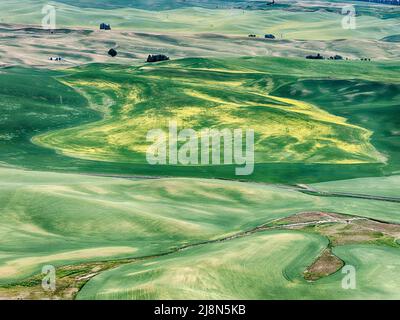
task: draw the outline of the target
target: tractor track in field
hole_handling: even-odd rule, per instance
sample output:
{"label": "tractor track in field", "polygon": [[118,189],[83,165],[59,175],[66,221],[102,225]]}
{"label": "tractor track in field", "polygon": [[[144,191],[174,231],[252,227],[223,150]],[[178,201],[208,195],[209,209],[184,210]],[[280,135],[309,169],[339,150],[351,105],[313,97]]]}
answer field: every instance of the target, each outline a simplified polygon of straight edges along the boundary
{"label": "tractor track in field", "polygon": [[400,198],[396,197],[375,196],[371,195],[362,194],[350,193],[332,192],[316,191],[312,192],[299,190],[301,192],[312,195],[326,197],[341,197],[354,198],[370,200],[382,201],[400,203]]}
{"label": "tractor track in field", "polygon": [[[304,184],[292,185],[288,185],[268,183],[258,182],[243,180],[239,180],[220,178],[200,178],[203,179],[212,180],[212,179],[224,181],[230,181],[234,182],[255,184],[262,185],[274,186],[278,188],[290,189],[296,191],[306,194],[314,196],[329,197],[336,197],[355,198],[360,199],[382,201],[400,203],[400,197],[393,197],[381,196],[365,194],[346,192],[324,191],[318,190],[309,186]],[[130,175],[122,175],[82,173],[82,175],[87,175],[91,176],[104,177],[126,179],[149,180],[169,179],[173,178],[178,179],[187,179],[187,177],[161,176]]]}
{"label": "tractor track in field", "polygon": [[364,194],[347,192],[324,191],[321,191],[313,188],[307,185],[297,185],[295,189],[296,190],[303,193],[311,195],[319,196],[324,197],[343,197],[363,199],[370,200],[384,201],[391,202],[400,203],[400,197],[396,197],[380,196]]}

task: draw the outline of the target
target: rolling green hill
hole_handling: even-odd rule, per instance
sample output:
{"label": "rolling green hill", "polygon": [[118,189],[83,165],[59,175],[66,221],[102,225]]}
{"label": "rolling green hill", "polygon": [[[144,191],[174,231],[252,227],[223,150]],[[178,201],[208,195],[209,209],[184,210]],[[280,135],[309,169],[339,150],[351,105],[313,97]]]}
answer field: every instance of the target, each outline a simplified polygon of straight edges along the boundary
{"label": "rolling green hill", "polygon": [[360,245],[338,247],[335,253],[342,259],[357,269],[357,285],[355,290],[345,290],[341,287],[344,274],[337,273],[314,283],[307,283],[300,275],[303,270],[322,249],[326,244],[325,240],[307,233],[289,232],[272,232],[250,236],[245,239],[237,239],[228,243],[214,244],[175,255],[154,260],[150,263],[141,263],[131,264],[108,271],[95,278],[86,285],[78,295],[77,299],[185,299],[265,299],[399,299],[399,293],[397,289],[399,282],[397,275],[400,267],[398,261],[400,253],[398,249]]}
{"label": "rolling green hill", "polygon": [[[306,79],[280,87],[272,94],[280,95],[304,101],[318,105],[323,109],[339,116],[345,117],[351,123],[357,124],[369,129],[374,132],[371,138],[372,144],[384,155],[390,159],[388,168],[388,172],[396,172],[399,164],[400,158],[398,151],[400,147],[399,135],[400,117],[398,103],[400,96],[400,90],[397,83],[375,81],[377,79],[367,81],[350,79],[339,79],[335,80],[319,79]],[[327,106],[326,101],[330,101]]]}
{"label": "rolling green hill", "polygon": [[[215,293],[199,290],[193,297],[211,298],[270,297],[270,293],[257,289],[252,293],[246,289],[240,296],[235,285],[226,296],[222,296],[223,284],[234,275],[236,255],[240,255],[253,266],[237,283],[251,289],[252,283],[261,275],[272,281],[275,272],[285,272],[296,284],[299,273],[317,257],[319,251],[328,244],[326,239],[301,233],[278,232],[278,238],[271,232],[235,240],[227,240],[225,245],[206,242],[231,236],[300,212],[338,212],[396,223],[400,223],[399,203],[348,198],[326,197],[305,194],[290,188],[252,183],[199,179],[181,179],[135,180],[67,174],[28,171],[2,168],[0,172],[0,240],[2,244],[0,251],[0,284],[10,287],[32,275],[39,274],[43,264],[52,264],[58,267],[98,261],[104,262],[127,258],[153,257],[168,274],[170,268],[194,268],[193,264],[202,269],[206,268],[207,257],[220,256],[220,249],[227,252],[213,272],[221,272],[220,286],[215,289]],[[150,283],[165,271],[155,274],[151,268],[145,278],[124,276],[149,265],[145,262],[135,265],[127,265],[102,274],[82,292],[82,297],[100,297],[109,290],[102,287],[111,285],[115,290],[115,295],[111,294],[106,297],[135,298],[149,297],[135,290],[136,283],[151,275]],[[171,297],[168,288],[163,291],[148,291],[150,297]],[[175,250],[188,245],[187,251],[179,251],[173,256],[162,258],[155,257]],[[275,288],[285,291],[289,283],[281,277]],[[399,190],[398,177],[391,179],[391,191]],[[335,189],[340,190],[350,183],[345,181],[336,183]],[[245,247],[254,245],[254,250],[248,250],[249,257],[242,256]],[[309,291],[314,286],[303,283],[300,288]],[[333,291],[314,294],[329,297]],[[388,183],[375,177],[375,184]],[[296,254],[303,255],[304,260],[295,260]],[[275,256],[277,248],[282,248],[282,253]],[[209,269],[204,275],[214,277]],[[272,268],[274,272],[269,275],[264,273]],[[371,296],[371,291],[364,291],[365,296]],[[299,290],[289,294],[295,297]],[[265,252],[257,258],[255,253]],[[124,285],[116,286],[123,279]]]}
{"label": "rolling green hill", "polygon": [[[338,62],[330,61],[315,62],[297,59],[269,58],[243,58],[239,59],[184,59],[161,64],[132,67],[98,64],[57,72],[14,68],[4,69],[1,75],[0,104],[4,110],[0,117],[3,124],[0,142],[3,146],[0,161],[12,165],[42,170],[61,170],[109,174],[235,178],[233,166],[202,166],[196,167],[148,166],[145,159],[147,130],[166,126],[169,120],[178,120],[180,127],[191,127],[197,130],[204,127],[231,128],[243,127],[242,118],[246,119],[246,127],[253,127],[256,132],[256,170],[251,180],[275,182],[315,182],[386,174],[399,171],[399,156],[396,148],[397,122],[395,102],[398,90],[398,64],[389,62],[375,63],[347,61]],[[329,85],[337,86],[336,94],[327,94]],[[379,98],[369,92],[378,88]],[[325,94],[312,94],[312,89],[321,91]],[[368,63],[368,73],[364,67]]]}
{"label": "rolling green hill", "polygon": [[[396,170],[399,158],[395,148],[381,154],[370,144],[371,128],[377,140],[388,150],[396,133],[397,121],[393,114],[394,109],[393,98],[397,95],[399,85],[397,76],[390,76],[387,72],[387,64],[370,64],[369,73],[365,75],[361,62],[348,62],[338,63],[326,61],[318,63],[295,59],[282,59],[252,58],[248,59],[211,60],[205,59],[186,59],[150,66],[128,68],[124,67],[94,65],[70,71],[68,77],[61,78],[63,83],[75,88],[89,99],[90,107],[103,113],[103,120],[63,130],[59,130],[33,137],[35,143],[72,157],[118,163],[146,164],[145,153],[151,142],[146,142],[146,135],[149,130],[157,128],[167,129],[169,121],[176,120],[180,128],[192,128],[198,131],[205,127],[220,129],[225,128],[254,128],[256,136],[255,159],[257,164],[327,164],[354,164],[356,169],[362,164],[378,167],[389,161],[390,170]],[[314,95],[318,100],[316,104],[304,103],[303,96],[309,100],[310,90],[295,87],[302,83],[310,82],[322,71],[329,79],[316,80],[327,86],[338,83],[347,90],[340,90],[341,100],[335,95]],[[344,99],[350,100],[354,110],[351,116],[355,123],[346,120],[347,113],[343,112],[341,117],[334,115]],[[379,108],[382,115],[382,124],[376,123],[376,113],[370,113],[369,99],[375,99],[374,108]],[[381,96],[379,100],[368,94],[368,88],[380,87]],[[354,97],[353,88],[357,88],[362,94]],[[286,99],[297,93],[301,94],[295,99]],[[355,117],[358,113],[363,115],[362,120]],[[108,109],[101,109],[97,106],[107,105]]]}
{"label": "rolling green hill", "polygon": [[104,1],[100,0],[80,0],[76,1],[68,0],[59,0],[59,2],[66,3],[75,6],[86,8],[100,8],[104,9],[119,8],[125,8],[129,7],[149,10],[165,10],[178,8],[192,6],[201,6],[214,8],[217,7],[226,7],[256,5],[260,7],[266,7],[265,2],[261,1],[253,1],[250,5],[248,1],[238,0],[167,0],[153,0],[149,1],[143,0],[118,0],[114,1],[108,0]]}
{"label": "rolling green hill", "polygon": [[[266,1],[217,0],[102,0],[22,0],[1,0],[0,11],[0,299],[399,299],[400,210],[400,80],[399,47],[400,7],[350,1],[357,9],[356,29],[343,29],[342,0],[321,1],[282,0],[268,7]],[[235,176],[236,165],[150,165],[146,159],[148,131],[167,128],[174,121],[180,129],[253,129],[255,133],[255,167],[252,176]],[[56,266],[57,287],[55,292],[42,291],[43,265]],[[48,3],[56,7],[57,31],[42,30],[43,6]],[[355,291],[342,289],[342,266],[355,266],[357,283]],[[152,64],[143,62],[149,53],[166,53],[172,60]],[[340,53],[344,60],[307,60],[303,56],[319,52],[327,57]],[[101,22],[111,23],[112,31],[98,31]],[[111,47],[119,51],[113,59],[106,54]],[[62,62],[47,59],[51,56],[63,56]],[[275,41],[263,37],[270,33],[277,35]]]}
{"label": "rolling green hill", "polygon": [[[267,186],[242,184],[237,182],[183,179],[147,180],[129,180],[43,172],[34,172],[11,169],[0,169],[0,201],[1,205],[0,240],[2,244],[0,251],[0,283],[10,283],[34,273],[38,273],[43,263],[61,265],[116,258],[145,256],[159,254],[184,245],[196,243],[217,238],[258,226],[263,223],[292,214],[307,208],[312,208],[318,202],[311,196]],[[267,200],[269,205],[265,206]]]}
{"label": "rolling green hill", "polygon": [[[378,40],[398,33],[399,25],[399,8],[394,8],[393,17],[385,19],[370,14],[360,15],[357,19],[357,28],[351,30],[342,28],[341,6],[333,10],[302,8],[296,8],[289,10],[279,7],[269,10],[213,9],[191,7],[160,11],[149,11],[126,7],[109,10],[98,8],[83,10],[79,7],[56,3],[57,13],[57,28],[81,27],[98,29],[100,23],[105,21],[111,24],[113,28],[120,29],[140,30],[150,32],[167,32],[194,33],[216,33],[240,35],[256,34],[262,36],[267,33],[273,33],[286,39],[327,40],[340,39],[374,39]],[[9,24],[40,25],[43,17],[41,10],[46,0],[24,0],[24,7],[18,6],[19,1],[13,0],[3,0],[0,6],[0,22]]]}
{"label": "rolling green hill", "polygon": [[[301,273],[327,244],[325,239],[306,234],[296,233],[268,232],[243,239],[236,239],[228,243],[214,244],[197,248],[171,256],[154,260],[149,263],[139,263],[127,265],[104,273],[86,284],[79,294],[77,299],[128,299],[137,300],[156,299],[179,300],[188,298],[193,299],[283,299],[292,297],[313,298],[312,292],[317,293],[313,285],[308,286],[298,277]],[[334,296],[332,289],[330,296]]]}
{"label": "rolling green hill", "polygon": [[[206,127],[214,129],[254,129],[256,137],[255,163],[277,162],[332,163],[376,163],[386,161],[369,143],[371,133],[364,129],[347,123],[345,119],[337,117],[321,110],[317,106],[269,94],[268,86],[272,88],[285,79],[276,79],[267,73],[250,66],[244,67],[240,60],[218,61],[198,59],[189,59],[160,65],[156,67],[146,66],[137,68],[113,67],[104,68],[88,67],[62,80],[66,84],[77,89],[88,97],[92,109],[106,108],[102,110],[104,120],[82,126],[34,137],[34,142],[73,157],[114,162],[146,163],[146,152],[151,143],[146,141],[147,131],[160,128],[168,132],[169,121],[178,121],[178,130],[189,128],[199,131]],[[263,61],[267,63],[272,60],[253,60],[254,64],[262,65]]]}

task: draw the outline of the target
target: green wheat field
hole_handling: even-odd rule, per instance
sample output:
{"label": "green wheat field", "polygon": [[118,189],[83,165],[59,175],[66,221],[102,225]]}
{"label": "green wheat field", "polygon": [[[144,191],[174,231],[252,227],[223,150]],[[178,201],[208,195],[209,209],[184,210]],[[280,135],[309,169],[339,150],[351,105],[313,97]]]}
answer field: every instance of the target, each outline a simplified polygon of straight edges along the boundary
{"label": "green wheat field", "polygon": [[[400,299],[400,6],[355,1],[357,28],[343,29],[341,1],[278,1],[269,7],[262,1],[137,1],[59,0],[49,3],[56,9],[57,27],[53,32],[42,29],[43,7],[49,2],[40,0],[1,0],[0,11],[0,300],[17,299],[134,299],[255,299]],[[150,165],[145,158],[151,143],[145,138],[150,129],[167,129],[172,120],[180,129],[254,129],[254,173],[237,177],[234,164]],[[42,267],[50,264],[56,268],[56,287],[53,292],[42,289]],[[355,288],[343,286],[348,266],[355,268]],[[148,54],[166,54],[170,60],[147,64]],[[321,53],[326,60],[305,59],[307,55]],[[112,30],[98,30],[101,22],[111,24]],[[116,58],[106,54],[111,47],[118,51]],[[274,34],[276,39],[265,39],[264,34]],[[61,61],[48,60],[56,55],[62,57]],[[340,60],[328,59],[335,55],[344,57]]]}

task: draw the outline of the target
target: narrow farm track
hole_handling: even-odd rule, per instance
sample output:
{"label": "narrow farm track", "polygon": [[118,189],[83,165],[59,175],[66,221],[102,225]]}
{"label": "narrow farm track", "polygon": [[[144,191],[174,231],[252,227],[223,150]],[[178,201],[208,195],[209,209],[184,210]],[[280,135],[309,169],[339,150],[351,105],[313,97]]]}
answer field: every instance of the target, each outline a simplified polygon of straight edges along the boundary
{"label": "narrow farm track", "polygon": [[[273,185],[281,188],[294,190],[303,193],[310,195],[325,197],[339,197],[354,198],[370,200],[384,201],[391,202],[400,203],[400,197],[393,197],[381,196],[366,194],[355,193],[341,192],[330,192],[317,190],[306,185],[279,185],[266,183],[262,183],[244,180],[222,179],[216,179],[219,180],[224,180],[255,184]],[[84,173],[83,175],[87,175],[94,176],[114,178],[129,179],[135,179],[154,180],[168,178],[177,178],[179,177],[167,176],[154,176],[132,175],[119,175],[97,174]]]}
{"label": "narrow farm track", "polygon": [[400,197],[391,197],[381,196],[362,194],[355,193],[341,192],[331,192],[321,191],[313,189],[304,189],[300,188],[295,190],[297,190],[297,191],[311,195],[319,196],[324,197],[341,197],[354,198],[370,200],[384,201],[391,202],[400,203]]}

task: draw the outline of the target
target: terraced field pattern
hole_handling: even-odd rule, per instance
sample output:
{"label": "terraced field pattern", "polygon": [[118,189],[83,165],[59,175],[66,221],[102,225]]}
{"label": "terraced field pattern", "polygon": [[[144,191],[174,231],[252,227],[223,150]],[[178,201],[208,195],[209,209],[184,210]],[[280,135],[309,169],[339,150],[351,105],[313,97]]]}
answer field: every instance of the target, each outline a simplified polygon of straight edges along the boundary
{"label": "terraced field pattern", "polygon": [[[64,30],[53,38],[40,30],[42,0],[24,0],[26,6],[16,10],[15,1],[7,0],[0,4],[1,43],[8,43],[0,49],[0,299],[400,299],[400,242],[400,55],[396,53],[400,10],[396,7],[359,2],[359,27],[354,32],[340,28],[340,3],[336,1],[283,1],[267,8],[261,2],[231,1],[152,1],[57,1],[59,24]],[[234,164],[149,164],[145,154],[153,142],[146,139],[149,131],[156,129],[168,130],[172,121],[180,130],[193,129],[199,140],[203,129],[254,129],[254,173],[237,177]],[[307,60],[300,55],[316,48],[330,52],[337,50],[351,58],[340,60]],[[51,264],[56,267],[56,291],[45,291],[42,287],[42,267]],[[146,64],[144,57],[156,50],[178,54],[167,61]],[[259,21],[258,32],[284,34],[284,40],[248,39]],[[67,63],[50,64],[47,55],[70,49]],[[109,34],[94,30],[106,17],[113,27]],[[113,59],[106,56],[110,45],[124,52]],[[354,284],[348,288],[348,270],[355,270]],[[25,48],[28,57],[22,57],[20,48]]]}

